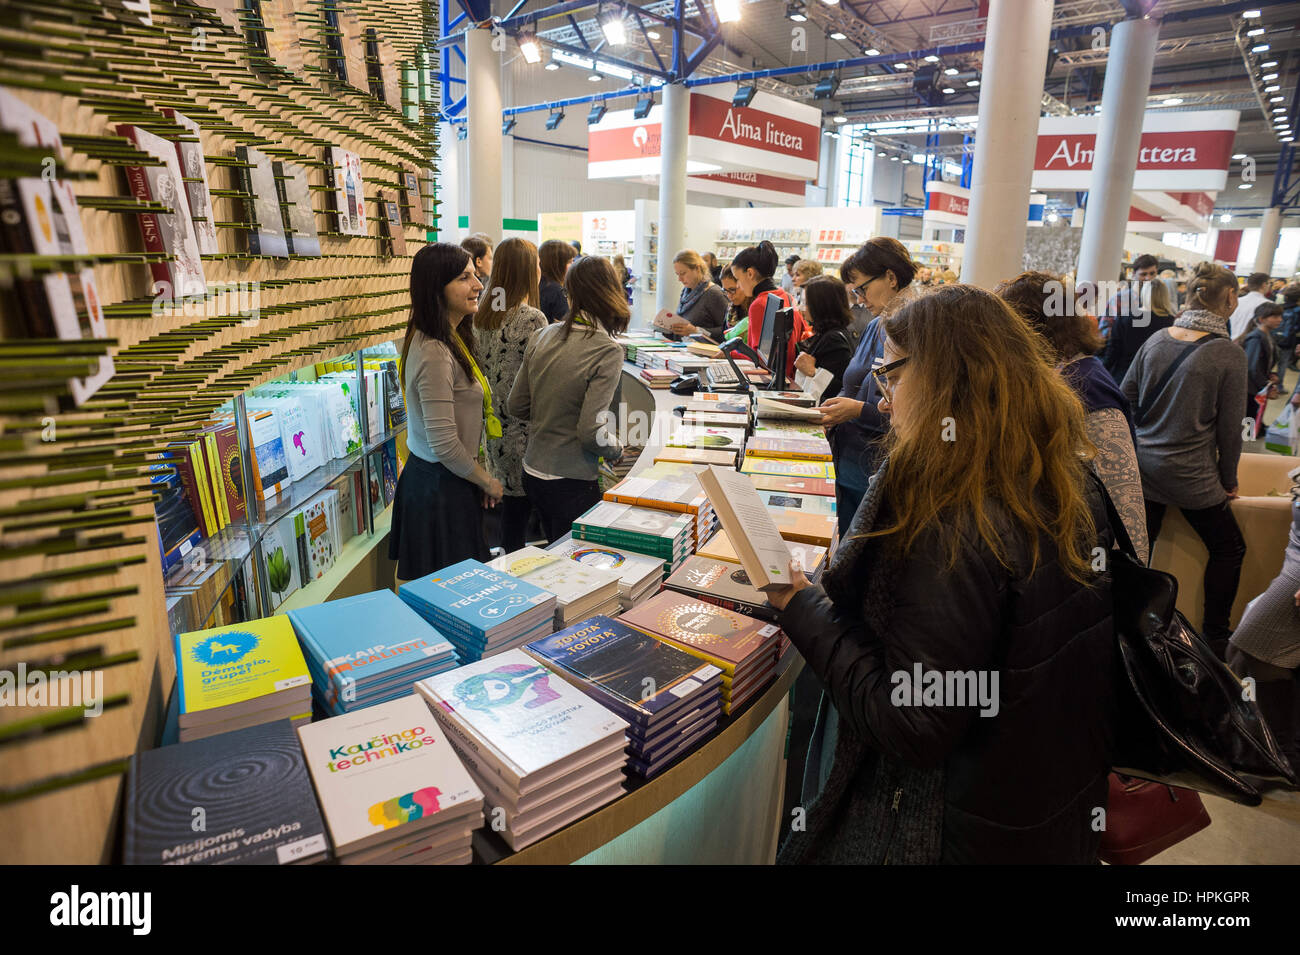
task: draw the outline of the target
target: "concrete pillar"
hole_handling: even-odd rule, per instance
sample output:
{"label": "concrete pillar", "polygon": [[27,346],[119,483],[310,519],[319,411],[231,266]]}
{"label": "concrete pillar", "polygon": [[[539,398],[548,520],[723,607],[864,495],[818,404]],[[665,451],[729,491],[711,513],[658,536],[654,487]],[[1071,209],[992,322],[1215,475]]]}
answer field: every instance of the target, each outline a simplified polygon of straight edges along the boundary
{"label": "concrete pillar", "polygon": [[481,231],[492,237],[494,243],[500,242],[502,226],[502,158],[501,113],[502,105],[500,81],[501,61],[499,52],[493,48],[493,37],[488,29],[472,29],[466,35],[467,77],[468,160],[462,169],[468,185],[468,210],[469,232]]}
{"label": "concrete pillar", "polygon": [[1258,247],[1252,272],[1263,272],[1271,275],[1274,260],[1276,256],[1280,235],[1282,212],[1282,207],[1273,206],[1265,211],[1262,221]]}
{"label": "concrete pillar", "polygon": [[989,8],[972,177],[970,207],[960,281],[989,288],[1023,271],[1023,254],[1031,184],[1053,10],[1053,0],[992,0]]}
{"label": "concrete pillar", "polygon": [[1100,125],[1097,138],[1077,278],[1081,282],[1115,281],[1123,258],[1125,229],[1132,200],[1132,192],[1159,28],[1158,20],[1132,19],[1119,22],[1113,30],[1105,78]]}
{"label": "concrete pillar", "polygon": [[435,164],[437,168],[437,196],[442,206],[436,207],[439,218],[437,222],[437,241],[458,243],[463,234],[457,221],[465,208],[462,198],[462,187],[460,154],[462,143],[458,142],[457,127],[450,123],[438,123],[439,141]]}
{"label": "concrete pillar", "polygon": [[683,83],[664,85],[662,92],[662,140],[658,203],[659,223],[658,237],[656,310],[677,307],[680,292],[672,268],[674,256],[686,246],[686,198],[687,144],[689,132],[689,92]]}

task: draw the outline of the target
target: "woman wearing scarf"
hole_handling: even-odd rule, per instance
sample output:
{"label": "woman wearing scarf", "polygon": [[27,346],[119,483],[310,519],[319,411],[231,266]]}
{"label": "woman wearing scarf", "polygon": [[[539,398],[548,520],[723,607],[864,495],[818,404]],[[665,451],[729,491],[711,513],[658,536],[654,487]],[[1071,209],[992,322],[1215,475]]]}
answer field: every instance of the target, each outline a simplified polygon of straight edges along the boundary
{"label": "woman wearing scarf", "polygon": [[1228,625],[1246,546],[1229,504],[1237,495],[1237,468],[1242,448],[1242,432],[1247,373],[1245,352],[1229,339],[1227,322],[1237,305],[1237,280],[1230,271],[1208,262],[1199,264],[1188,284],[1188,307],[1171,327],[1155,333],[1139,350],[1120,387],[1132,407],[1150,545],[1153,551],[1167,506],[1178,506],[1209,552],[1204,578],[1204,613],[1201,629],[1206,640],[1222,657],[1231,632]]}
{"label": "woman wearing scarf", "polygon": [[631,313],[611,263],[597,256],[581,256],[568,268],[564,283],[569,309],[563,321],[536,332],[530,339],[506,407],[512,417],[529,422],[529,437],[523,461],[523,487],[540,514],[550,543],[567,533],[573,521],[601,500],[597,469],[602,458],[614,464],[623,456],[619,439],[604,426],[620,384],[624,351],[613,338],[626,330]]}
{"label": "woman wearing scarf", "polygon": [[714,342],[720,343],[723,339],[730,304],[724,291],[711,281],[706,264],[698,252],[687,250],[677,254],[673,261],[674,272],[683,289],[676,314],[673,331],[665,336],[674,339],[697,333],[707,334]]}
{"label": "woman wearing scarf", "polygon": [[469,251],[447,243],[434,243],[421,248],[413,258],[411,278],[412,309],[399,366],[408,414],[408,461],[399,478],[394,501],[389,557],[397,562],[398,582],[419,578],[466,559],[488,560],[481,522],[480,499],[494,505],[503,496],[503,487],[482,464],[483,437],[500,438],[501,426],[492,411],[491,390],[476,361],[473,322],[481,289]]}

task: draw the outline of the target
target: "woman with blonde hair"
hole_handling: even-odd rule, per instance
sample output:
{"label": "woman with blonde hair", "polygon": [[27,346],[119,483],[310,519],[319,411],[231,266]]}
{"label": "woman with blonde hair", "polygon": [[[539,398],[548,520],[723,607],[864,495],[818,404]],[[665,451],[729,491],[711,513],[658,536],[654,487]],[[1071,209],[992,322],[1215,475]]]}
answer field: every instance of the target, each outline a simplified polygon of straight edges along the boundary
{"label": "woman with blonde hair", "polygon": [[792,271],[792,277],[794,289],[793,293],[796,304],[802,309],[804,302],[802,288],[812,279],[823,274],[823,267],[819,261],[808,259],[801,259],[794,264]]}
{"label": "woman with blonde hair", "polygon": [[[1055,370],[1045,342],[997,296],[970,285],[937,288],[886,319],[884,364],[873,372],[880,384],[880,409],[892,419],[884,459],[833,562],[815,586],[793,567],[794,585],[769,596],[785,632],[826,687],[806,771],[804,826],[786,839],[780,862],[1096,864],[1099,841],[1095,812],[1106,804],[1116,729],[1116,655],[1109,576],[1092,570],[1094,547],[1109,548],[1112,537],[1099,484],[1079,450],[1087,447],[1083,406]],[[954,685],[953,674],[964,675],[966,692]]]}
{"label": "woman with blonde hair", "polygon": [[670,338],[700,333],[707,335],[715,342],[722,342],[730,304],[723,290],[713,283],[706,261],[694,250],[684,250],[675,256],[673,262],[674,273],[683,287]]}
{"label": "woman with blonde hair", "polygon": [[569,531],[573,520],[599,502],[598,466],[601,459],[617,464],[623,453],[618,438],[604,426],[620,383],[624,350],[613,338],[626,330],[631,313],[610,261],[596,256],[579,256],[569,268],[564,280],[569,309],[563,322],[550,325],[531,336],[506,409],[514,417],[531,423],[523,465],[523,486],[539,511],[550,543]]}
{"label": "woman with blonde hair", "polygon": [[531,506],[523,486],[522,463],[528,437],[528,422],[511,417],[506,411],[506,403],[522,363],[525,349],[532,335],[548,324],[539,307],[540,270],[537,249],[531,242],[520,238],[508,238],[497,247],[487,287],[483,294],[486,304],[480,307],[474,318],[482,369],[491,387],[494,411],[501,424],[501,435],[487,441],[489,469],[502,484],[501,538],[505,552],[509,553],[524,547]]}

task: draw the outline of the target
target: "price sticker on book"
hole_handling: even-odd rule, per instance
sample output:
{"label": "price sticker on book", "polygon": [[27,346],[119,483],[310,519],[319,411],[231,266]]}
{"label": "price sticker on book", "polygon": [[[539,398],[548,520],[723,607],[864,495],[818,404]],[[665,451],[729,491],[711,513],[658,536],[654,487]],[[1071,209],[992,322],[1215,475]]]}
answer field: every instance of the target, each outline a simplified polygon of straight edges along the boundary
{"label": "price sticker on book", "polygon": [[327,847],[324,833],[281,846],[276,848],[278,863],[283,864],[289,864],[325,851]]}

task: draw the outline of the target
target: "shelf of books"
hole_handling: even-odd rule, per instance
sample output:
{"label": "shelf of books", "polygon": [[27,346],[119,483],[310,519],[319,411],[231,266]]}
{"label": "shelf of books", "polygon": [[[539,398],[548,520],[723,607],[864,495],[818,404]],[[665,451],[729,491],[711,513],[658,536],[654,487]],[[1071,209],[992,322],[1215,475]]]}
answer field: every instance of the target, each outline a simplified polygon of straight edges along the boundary
{"label": "shelf of books", "polygon": [[[332,566],[346,553],[355,562],[387,531],[386,518],[404,455],[405,409],[397,378],[397,350],[391,342],[334,360],[315,364],[247,391],[219,409],[194,441],[178,444],[156,465],[157,517],[169,622],[173,634],[256,618],[276,611],[291,597],[301,604],[329,599]],[[242,408],[247,427],[239,428],[238,409]]]}

